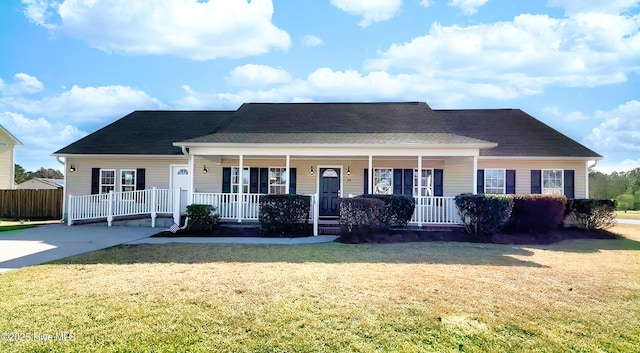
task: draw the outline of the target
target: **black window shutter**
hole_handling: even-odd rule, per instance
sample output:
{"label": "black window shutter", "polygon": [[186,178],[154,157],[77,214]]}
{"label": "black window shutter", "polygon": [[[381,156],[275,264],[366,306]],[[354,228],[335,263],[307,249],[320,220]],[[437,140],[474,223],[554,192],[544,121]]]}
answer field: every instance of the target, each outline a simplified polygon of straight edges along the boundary
{"label": "black window shutter", "polygon": [[515,194],[516,192],[516,171],[514,170],[506,170],[506,194]]}
{"label": "black window shutter", "polygon": [[[404,190],[403,194],[407,196],[412,196],[413,194],[413,184],[414,178],[413,173],[413,169],[404,169],[404,177],[403,175],[404,181]],[[424,184],[423,187],[425,186]]]}
{"label": "black window shutter", "polygon": [[296,175],[297,176],[296,168],[289,168],[289,194],[296,194],[297,184],[296,179],[297,179]]}
{"label": "black window shutter", "polygon": [[223,169],[222,182],[222,192],[225,193],[230,193],[231,191],[231,168],[229,167],[224,167]]}
{"label": "black window shutter", "polygon": [[139,168],[137,169],[136,170],[136,190],[145,190],[146,185],[145,180],[146,182],[146,173],[145,168]]}
{"label": "black window shutter", "polygon": [[268,185],[269,173],[269,169],[267,168],[260,168],[259,173],[260,175],[259,180],[260,189],[260,193],[264,194],[268,194],[269,189],[268,191],[269,183]]}
{"label": "black window shutter", "polygon": [[363,192],[365,195],[369,193],[368,188],[368,168],[365,168],[364,171],[364,179],[363,177],[364,183],[364,192]]}
{"label": "black window shutter", "polygon": [[99,194],[100,192],[100,168],[92,168],[91,179],[91,194]]}
{"label": "black window shutter", "polygon": [[249,186],[250,193],[258,193],[259,191],[259,168],[250,168],[249,172],[250,176],[250,188]]}
{"label": "black window shutter", "polygon": [[564,193],[567,198],[571,199],[575,198],[575,189],[574,185],[575,183],[575,179],[574,181],[575,174],[574,170],[564,170]]}
{"label": "black window shutter", "polygon": [[483,194],[484,192],[484,169],[478,169],[477,172],[477,188],[476,192],[479,194]]}
{"label": "black window shutter", "polygon": [[443,196],[443,169],[434,169],[434,196]]}
{"label": "black window shutter", "polygon": [[403,170],[401,169],[393,169],[393,194],[402,194],[403,188],[403,184],[402,180],[403,174]]}
{"label": "black window shutter", "polygon": [[531,170],[531,193],[534,194],[540,194],[542,193],[541,180],[541,170]]}

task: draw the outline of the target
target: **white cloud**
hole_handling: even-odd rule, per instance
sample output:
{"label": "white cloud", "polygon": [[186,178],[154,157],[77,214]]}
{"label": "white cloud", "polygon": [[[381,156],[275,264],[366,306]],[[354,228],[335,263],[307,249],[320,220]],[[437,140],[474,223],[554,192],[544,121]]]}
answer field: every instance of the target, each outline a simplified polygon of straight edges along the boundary
{"label": "white cloud", "polygon": [[610,111],[596,111],[593,115],[597,118],[605,120],[597,127],[583,140],[595,149],[605,152],[640,152],[640,101],[632,100]]}
{"label": "white cloud", "polygon": [[548,0],[546,6],[563,8],[567,14],[587,13],[596,12],[600,13],[619,14],[625,11],[638,7],[640,1],[636,0]]}
{"label": "white cloud", "polygon": [[41,99],[29,99],[19,96],[0,99],[0,106],[31,115],[41,115],[58,119],[68,119],[78,122],[97,122],[116,117],[136,109],[152,109],[162,108],[163,104],[156,99],[151,97],[144,92],[125,86],[80,87],[75,85],[71,89],[58,95],[45,97]]}
{"label": "white cloud", "polygon": [[305,47],[312,47],[319,46],[323,45],[323,40],[320,38],[314,35],[308,34],[303,37],[302,42]]}
{"label": "white cloud", "polygon": [[[271,0],[233,0],[201,2],[194,0],[138,0],[134,1],[126,0],[61,0],[57,2],[42,0],[22,0],[26,6],[25,15],[36,24],[60,31],[88,42],[91,46],[104,51],[133,55],[171,55],[198,60],[205,60],[223,57],[235,58],[263,54],[273,49],[287,50],[290,45],[290,37],[286,32],[276,27],[271,21],[273,13],[273,5]],[[54,23],[45,15],[54,11],[59,18],[59,23]]]}
{"label": "white cloud", "polygon": [[519,15],[511,22],[501,22],[463,27],[459,26],[443,26],[437,23],[432,25],[428,34],[413,39],[408,43],[394,44],[385,51],[379,53],[379,58],[365,62],[365,70],[409,69],[426,77],[487,85],[498,88],[511,96],[498,96],[493,98],[508,98],[539,93],[549,86],[588,87],[624,82],[628,73],[640,71],[640,35],[638,31],[639,15],[633,16],[594,14],[583,14],[569,18],[557,19],[542,15]]}
{"label": "white cloud", "polygon": [[358,16],[362,16],[362,20],[358,23],[362,27],[366,27],[375,22],[384,21],[393,18],[402,5],[402,0],[331,0],[331,4],[341,10],[351,15]]}
{"label": "white cloud", "polygon": [[450,6],[457,7],[461,9],[466,15],[471,15],[477,12],[479,8],[485,4],[489,0],[450,0],[448,4]]}
{"label": "white cloud", "polygon": [[433,4],[431,0],[421,0],[420,3],[420,5],[424,7],[428,7],[432,5]]}
{"label": "white cloud", "polygon": [[291,76],[286,70],[263,65],[248,64],[234,68],[226,79],[231,85],[240,86],[264,86],[275,83],[285,83],[291,81]]}
{"label": "white cloud", "polygon": [[19,73],[14,75],[14,79],[15,83],[9,84],[4,84],[0,78],[0,92],[5,96],[9,96],[25,94],[31,94],[43,91],[44,85],[37,78],[24,73]]}
{"label": "white cloud", "polygon": [[466,96],[461,91],[468,90],[473,91],[480,95],[487,94],[496,94],[491,88],[472,84],[466,85],[456,82],[426,79],[418,75],[412,75],[404,74],[392,75],[382,71],[371,72],[364,74],[355,70],[337,71],[327,68],[320,68],[309,74],[306,78],[293,80],[284,84],[276,86],[270,89],[244,90],[237,92],[219,92],[209,93],[197,92],[187,86],[184,87],[186,95],[174,104],[184,109],[228,108],[233,109],[246,102],[296,102],[319,101],[427,101],[433,106],[454,107],[457,102]]}
{"label": "white cloud", "polygon": [[87,135],[87,133],[71,125],[59,122],[52,122],[44,118],[30,119],[21,114],[12,112],[0,112],[0,123],[20,139],[23,145],[15,149],[16,157],[16,163],[20,164],[28,170],[35,170],[42,166],[50,166],[54,168],[61,168],[50,155],[57,150]]}

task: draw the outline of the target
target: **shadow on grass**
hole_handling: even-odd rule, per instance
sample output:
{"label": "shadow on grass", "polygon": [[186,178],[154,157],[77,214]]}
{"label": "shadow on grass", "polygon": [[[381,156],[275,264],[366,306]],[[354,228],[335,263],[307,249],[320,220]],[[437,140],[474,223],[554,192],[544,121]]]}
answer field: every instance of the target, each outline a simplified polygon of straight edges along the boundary
{"label": "shadow on grass", "polygon": [[578,253],[593,253],[601,251],[636,251],[640,250],[640,242],[623,236],[618,235],[613,239],[571,239],[563,241],[559,243],[548,245],[540,245],[528,246],[528,248],[556,251]]}
{"label": "shadow on grass", "polygon": [[434,264],[459,265],[545,267],[537,263],[523,260],[516,257],[530,256],[534,253],[519,246],[487,244],[430,242],[417,243],[387,244],[369,244],[349,245],[338,243],[331,243],[296,245],[207,244],[191,244],[177,243],[157,245],[146,244],[134,245],[122,245],[82,255],[67,258],[51,263],[60,264],[125,264],[148,263],[181,263],[185,264],[218,263],[318,263],[338,264],[361,263],[416,264]]}

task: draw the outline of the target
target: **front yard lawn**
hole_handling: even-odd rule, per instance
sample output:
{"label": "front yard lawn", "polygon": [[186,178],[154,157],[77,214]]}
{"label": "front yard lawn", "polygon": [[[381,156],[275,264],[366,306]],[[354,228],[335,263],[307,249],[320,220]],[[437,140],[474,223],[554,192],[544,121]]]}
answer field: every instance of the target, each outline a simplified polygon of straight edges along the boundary
{"label": "front yard lawn", "polygon": [[291,246],[178,244],[121,246],[0,275],[0,316],[0,352],[56,351],[111,352],[526,352],[632,352],[640,346],[640,226],[617,225],[613,230],[626,236],[616,240],[573,240],[545,246],[530,246],[429,242],[425,243],[348,245],[336,243]]}

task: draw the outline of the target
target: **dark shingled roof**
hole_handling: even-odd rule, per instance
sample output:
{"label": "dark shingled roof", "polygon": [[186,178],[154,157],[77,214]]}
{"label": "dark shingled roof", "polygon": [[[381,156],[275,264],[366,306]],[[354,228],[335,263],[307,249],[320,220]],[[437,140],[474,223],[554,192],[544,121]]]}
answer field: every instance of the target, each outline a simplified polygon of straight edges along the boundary
{"label": "dark shingled roof", "polygon": [[472,110],[433,110],[438,114],[439,118],[433,122],[434,128],[443,131],[451,131],[461,135],[490,141],[498,143],[497,147],[480,151],[481,156],[557,157],[602,158],[599,154],[589,149],[519,109],[474,109]]}
{"label": "dark shingled roof", "polygon": [[480,150],[481,156],[528,157],[557,157],[600,158],[598,154],[520,110],[512,109],[432,110],[425,102],[402,102],[398,103],[245,103],[236,111],[136,111],[92,134],[60,150],[55,154],[153,154],[168,155],[181,153],[179,148],[171,146],[173,142],[188,144],[193,143],[305,143],[417,144],[430,145],[457,143],[464,144],[478,144],[497,143],[497,147]]}
{"label": "dark shingled roof", "polygon": [[173,146],[173,142],[189,139],[194,137],[213,133],[230,118],[235,111],[134,111],[126,116],[83,138],[61,149],[53,154],[77,154],[152,155],[178,155],[182,154],[181,148]]}

